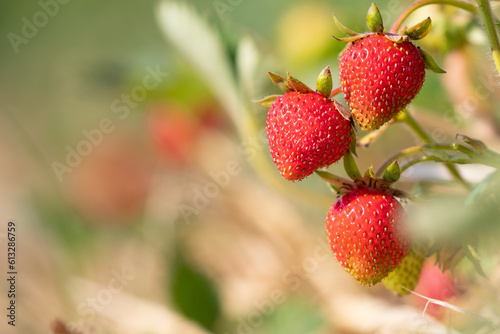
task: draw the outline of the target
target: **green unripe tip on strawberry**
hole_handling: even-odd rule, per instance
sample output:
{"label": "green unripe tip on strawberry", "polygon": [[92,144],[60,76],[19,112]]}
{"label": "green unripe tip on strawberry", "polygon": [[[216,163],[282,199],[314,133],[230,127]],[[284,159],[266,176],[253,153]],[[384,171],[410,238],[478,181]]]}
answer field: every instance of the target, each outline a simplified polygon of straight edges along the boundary
{"label": "green unripe tip on strawberry", "polygon": [[406,295],[410,293],[409,290],[413,291],[417,285],[425,258],[425,252],[422,252],[416,249],[412,245],[412,248],[403,260],[382,282],[391,291],[400,296]]}

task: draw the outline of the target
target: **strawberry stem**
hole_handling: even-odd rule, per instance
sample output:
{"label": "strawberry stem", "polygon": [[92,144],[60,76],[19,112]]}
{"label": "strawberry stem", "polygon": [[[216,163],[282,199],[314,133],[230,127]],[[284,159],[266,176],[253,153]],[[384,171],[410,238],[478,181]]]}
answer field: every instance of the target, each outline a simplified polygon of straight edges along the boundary
{"label": "strawberry stem", "polygon": [[[474,14],[476,13],[476,8],[475,6],[465,2],[457,0],[422,0],[413,4],[409,7],[400,15],[391,28],[390,33],[396,33],[402,24],[406,19],[411,14],[416,10],[420,8],[428,5],[437,4],[441,4],[454,6],[465,10],[470,12]],[[479,2],[489,2],[486,0],[482,0]]]}
{"label": "strawberry stem", "polygon": [[341,88],[340,86],[332,90],[330,94],[330,98],[332,98],[336,96],[337,95],[342,92],[342,86]]}
{"label": "strawberry stem", "polygon": [[500,45],[490,5],[488,0],[477,0],[479,12],[482,18],[491,48],[493,59],[495,63],[498,73],[500,73]]}
{"label": "strawberry stem", "polygon": [[[376,175],[381,176],[394,161],[401,161],[406,158],[409,161],[402,163],[400,167],[401,173],[412,166],[419,163],[428,161],[443,162],[443,157],[436,155],[429,154],[430,150],[452,151],[454,152],[458,151],[454,146],[438,144],[425,144],[422,145],[410,147],[401,151],[390,158],[377,170]],[[467,164],[472,163],[473,160],[470,156],[466,157],[464,156],[459,158],[455,157],[448,157],[449,159],[453,159],[454,163]],[[417,158],[411,159],[411,156],[416,156],[421,155]]]}
{"label": "strawberry stem", "polygon": [[[435,144],[435,142],[416,121],[407,111],[406,109],[402,109],[404,110],[398,114],[396,120],[400,122],[403,122],[409,126],[417,135],[421,140],[428,144]],[[457,168],[453,164],[449,163],[445,163],[446,167],[455,180],[462,184],[468,191],[471,187],[463,178]]]}
{"label": "strawberry stem", "polygon": [[434,141],[427,133],[416,121],[407,111],[408,110],[404,109],[396,116],[396,121],[404,123],[408,125],[417,135],[420,139],[426,143],[434,143]]}
{"label": "strawberry stem", "polygon": [[360,147],[367,148],[381,136],[389,127],[394,121],[394,119],[392,119],[378,129],[371,132],[361,138],[357,141],[357,146]]}

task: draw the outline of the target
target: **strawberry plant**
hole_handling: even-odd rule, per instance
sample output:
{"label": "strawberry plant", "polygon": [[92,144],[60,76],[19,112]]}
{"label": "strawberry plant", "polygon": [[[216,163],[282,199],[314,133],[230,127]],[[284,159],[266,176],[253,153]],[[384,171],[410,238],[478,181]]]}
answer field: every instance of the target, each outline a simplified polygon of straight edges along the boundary
{"label": "strawberry plant", "polygon": [[[324,79],[325,71],[320,74],[316,92],[289,75],[287,79],[270,72],[271,80],[286,92],[283,96],[271,96],[255,102],[270,109],[267,120],[267,135],[274,163],[287,180],[300,180],[314,172],[329,184],[340,198],[332,205],[326,220],[327,235],[333,254],[341,266],[361,284],[370,286],[383,281],[386,287],[399,295],[409,294],[417,284],[423,263],[426,257],[435,255],[443,270],[452,269],[466,256],[480,274],[484,275],[476,252],[477,236],[474,232],[457,242],[445,237],[415,235],[405,212],[406,203],[412,202],[414,212],[427,198],[415,190],[406,193],[393,186],[408,168],[427,161],[442,162],[455,180],[463,186],[471,202],[474,195],[486,187],[484,183],[476,187],[462,177],[455,164],[482,164],[496,168],[500,165],[500,155],[490,150],[481,141],[462,135],[457,135],[457,141],[450,144],[436,143],[406,108],[420,91],[424,83],[426,68],[440,76],[445,73],[426,51],[412,42],[428,36],[433,22],[428,18],[410,28],[400,25],[415,9],[433,2],[424,0],[416,3],[403,13],[390,30],[386,31],[379,9],[374,3],[368,11],[367,20],[369,32],[359,33],[347,28],[334,16],[335,23],[347,36],[334,39],[349,43],[339,55],[339,88],[332,89],[330,78]],[[424,143],[408,148],[391,157],[375,172],[370,167],[362,177],[356,163],[357,147],[367,148],[393,123],[405,123]],[[339,161],[343,154],[345,172],[351,180],[332,174],[323,168]],[[500,65],[496,59],[498,50],[494,29],[485,22],[492,43],[495,62]],[[471,11],[476,7],[460,1],[442,1]],[[489,19],[488,4],[482,2],[481,7],[485,20]],[[348,108],[333,99],[341,91]],[[490,177],[498,182],[498,172]],[[497,204],[497,193],[490,193]]]}

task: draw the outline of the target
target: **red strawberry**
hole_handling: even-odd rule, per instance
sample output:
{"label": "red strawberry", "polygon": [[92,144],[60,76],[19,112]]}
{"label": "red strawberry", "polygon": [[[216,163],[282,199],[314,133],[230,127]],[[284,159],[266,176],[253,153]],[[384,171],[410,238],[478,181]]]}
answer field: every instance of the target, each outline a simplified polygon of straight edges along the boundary
{"label": "red strawberry", "polygon": [[409,41],[397,43],[388,39],[384,34],[371,34],[366,37],[355,40],[349,43],[340,58],[339,68],[340,72],[340,82],[344,96],[354,116],[363,130],[375,130],[391,119],[415,97],[422,87],[425,77],[425,66],[423,58],[418,48]]}
{"label": "red strawberry", "polygon": [[[416,292],[426,297],[443,301],[449,301],[456,296],[460,295],[460,291],[449,271],[444,272],[432,261],[429,260],[424,263],[419,281],[415,289]],[[427,306],[427,300],[420,297],[414,297],[422,308],[427,307],[426,312],[436,318],[442,319],[446,309],[443,307],[432,303]]]}
{"label": "red strawberry", "polygon": [[197,120],[192,115],[174,110],[165,111],[155,110],[149,116],[149,130],[157,146],[168,158],[182,166],[187,164],[194,151],[201,127]]}
{"label": "red strawberry", "polygon": [[392,271],[402,260],[408,252],[409,242],[403,230],[402,223],[404,211],[401,205],[392,195],[370,188],[360,187],[362,188],[354,188],[335,203],[330,210],[326,221],[328,238],[332,250],[340,264],[360,283],[369,285],[378,283]]}
{"label": "red strawberry", "polygon": [[437,73],[445,73],[434,61],[431,56],[421,49],[413,45],[411,41],[423,38],[430,32],[432,24],[430,18],[426,19],[412,27],[398,32],[392,30],[386,34],[381,15],[376,4],[372,4],[367,16],[367,25],[371,33],[359,34],[345,27],[334,17],[335,22],[339,28],[350,36],[335,39],[349,43],[341,55],[339,65],[341,87],[345,98],[360,126],[364,130],[375,130],[391,119],[413,99],[422,87],[425,77],[425,67]]}
{"label": "red strawberry", "polygon": [[342,116],[334,102],[319,93],[311,92],[289,91],[277,99],[270,108],[267,119],[267,134],[273,159],[281,174],[288,180],[299,180],[313,173],[316,169],[328,166],[337,161],[344,155],[349,148],[351,140],[351,122]]}

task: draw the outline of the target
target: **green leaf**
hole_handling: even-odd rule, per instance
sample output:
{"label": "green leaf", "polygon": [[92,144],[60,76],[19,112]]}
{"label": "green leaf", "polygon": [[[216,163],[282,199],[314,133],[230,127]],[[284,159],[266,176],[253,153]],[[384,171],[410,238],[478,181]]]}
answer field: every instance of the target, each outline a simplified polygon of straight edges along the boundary
{"label": "green leaf", "polygon": [[274,103],[281,95],[271,95],[259,100],[254,100],[253,102],[267,109],[270,109]]}
{"label": "green leaf", "polygon": [[356,36],[360,34],[346,27],[336,18],[335,14],[333,14],[334,23],[338,26],[337,27],[345,33],[351,36]]}
{"label": "green leaf", "polygon": [[497,176],[498,172],[491,174],[473,187],[469,193],[465,201],[465,205],[470,206],[475,204],[481,200],[488,189],[489,190],[490,186],[494,181]]}
{"label": "green leaf", "polygon": [[362,178],[361,174],[353,157],[350,151],[347,151],[343,158],[344,168],[347,174],[351,179],[355,181],[357,180],[361,180]]}
{"label": "green leaf", "polygon": [[183,315],[197,323],[208,330],[214,331],[216,321],[220,313],[220,303],[215,289],[211,282],[199,270],[186,260],[181,249],[177,248],[171,269],[170,294],[176,307]]}
{"label": "green leaf", "polygon": [[438,146],[433,148],[432,145],[424,145],[423,150],[424,156],[428,158],[435,158],[430,160],[442,162],[464,164],[469,163],[473,160],[468,155],[462,152],[456,150],[448,149],[442,149]]}
{"label": "green leaf", "polygon": [[429,16],[428,18],[406,30],[405,34],[409,36],[411,40],[418,40],[423,38],[429,34],[433,25]]}
{"label": "green leaf", "polygon": [[469,244],[464,246],[465,255],[469,261],[473,264],[474,268],[478,274],[486,278],[486,273],[485,275],[483,268],[482,270],[481,262],[479,256],[472,245]]}
{"label": "green leaf", "polygon": [[385,29],[384,30],[383,20],[379,10],[375,3],[372,3],[367,15],[367,25],[370,31],[374,33],[384,33]]}
{"label": "green leaf", "polygon": [[342,42],[350,42],[367,37],[373,34],[374,33],[362,33],[364,34],[359,34],[355,36],[343,37],[340,38],[335,36],[331,36],[335,39]]}
{"label": "green leaf", "polygon": [[297,91],[301,93],[309,93],[314,91],[311,89],[305,84],[299,80],[291,76],[289,72],[287,74],[287,80],[288,88],[289,86],[292,90]]}
{"label": "green leaf", "polygon": [[[427,144],[419,146],[411,147],[404,150],[402,152],[391,158],[393,161],[398,159],[401,171],[404,171],[408,168],[418,163],[428,161],[464,164],[472,163],[473,159],[468,155],[458,150],[454,150],[452,146],[435,144]],[[383,173],[384,169],[379,170],[379,175]]]}
{"label": "green leaf", "polygon": [[292,90],[289,86],[288,83],[287,79],[277,74],[272,72],[268,72],[269,77],[271,78],[272,82],[282,90],[285,92],[288,92]]}
{"label": "green leaf", "polygon": [[369,167],[365,173],[364,177],[367,178],[378,179],[378,178],[374,172],[372,167]]}
{"label": "green leaf", "polygon": [[336,100],[332,100],[336,108],[344,119],[349,120],[351,120],[352,115],[349,109],[348,109],[337,101]]}
{"label": "green leaf", "polygon": [[206,82],[238,128],[243,128],[248,122],[237,83],[235,77],[234,68],[224,40],[193,8],[183,3],[166,1],[161,1],[156,11],[156,15],[161,31],[172,44],[198,71],[200,75]]}
{"label": "green leaf", "polygon": [[352,130],[351,133],[351,139],[349,151],[356,157],[357,157],[357,143],[358,143],[357,139],[357,135],[356,131]]}
{"label": "green leaf", "polygon": [[291,334],[318,333],[325,333],[326,329],[327,323],[322,313],[315,307],[311,303],[308,299],[300,299],[296,297],[291,297],[283,296],[283,298],[288,298],[282,303],[278,303],[273,306],[273,310],[265,320],[261,330],[249,331],[244,331],[247,333],[254,333]]}
{"label": "green leaf", "polygon": [[483,154],[488,151],[488,149],[486,145],[481,141],[464,135],[459,134],[455,137],[459,137],[466,143],[472,147],[478,154]]}
{"label": "green leaf", "polygon": [[389,40],[396,43],[401,43],[405,41],[410,41],[410,38],[406,35],[401,35],[397,34],[387,33],[388,34],[384,34],[384,37]]}
{"label": "green leaf", "polygon": [[424,62],[426,68],[436,73],[446,73],[446,71],[445,71],[439,67],[435,61],[431,56],[431,55],[424,51],[423,49],[419,48],[420,54],[422,55]]}
{"label": "green leaf", "polygon": [[328,172],[324,171],[316,170],[315,173],[320,176],[323,180],[331,185],[337,193],[341,188],[350,188],[353,184],[350,180],[340,177]]}
{"label": "green leaf", "polygon": [[262,60],[258,49],[253,40],[249,37],[243,37],[238,45],[236,57],[236,61],[238,73],[239,84],[246,96],[251,97],[256,96],[261,89],[263,76],[259,73],[265,73],[261,68]]}

